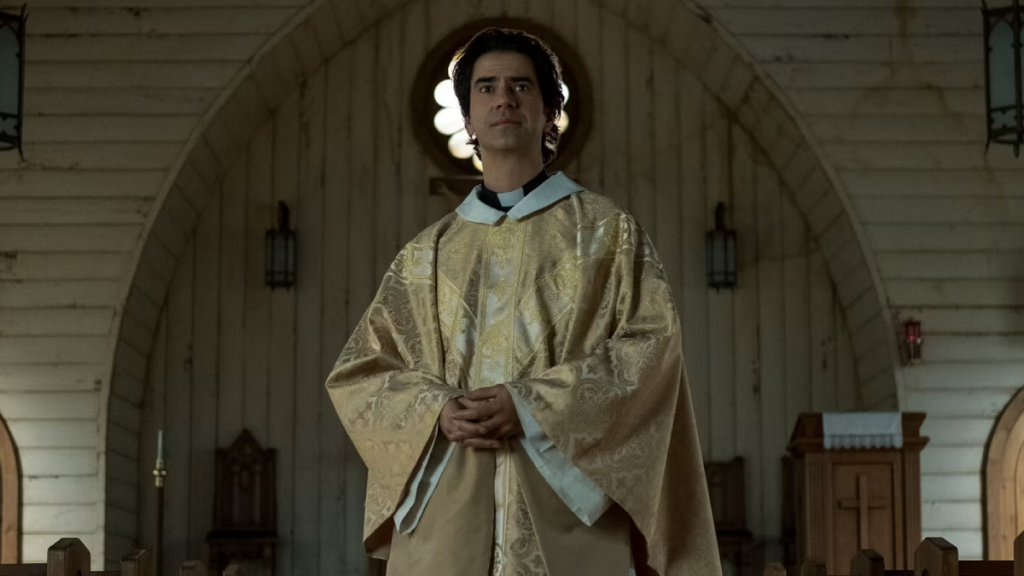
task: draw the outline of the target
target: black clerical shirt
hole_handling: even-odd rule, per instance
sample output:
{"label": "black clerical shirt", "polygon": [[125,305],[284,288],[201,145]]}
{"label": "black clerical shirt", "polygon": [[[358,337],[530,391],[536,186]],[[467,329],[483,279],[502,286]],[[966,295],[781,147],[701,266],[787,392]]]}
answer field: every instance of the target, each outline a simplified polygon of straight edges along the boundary
{"label": "black clerical shirt", "polygon": [[[514,206],[502,206],[496,193],[490,190],[482,183],[479,195],[480,200],[491,207],[506,213]],[[542,169],[540,173],[523,186],[523,191],[524,197],[539,186],[548,179],[548,174]]]}

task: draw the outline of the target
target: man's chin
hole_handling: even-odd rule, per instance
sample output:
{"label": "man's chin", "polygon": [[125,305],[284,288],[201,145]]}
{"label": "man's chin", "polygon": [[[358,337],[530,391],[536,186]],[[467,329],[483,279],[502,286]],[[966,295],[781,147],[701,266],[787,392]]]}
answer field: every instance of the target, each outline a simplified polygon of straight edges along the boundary
{"label": "man's chin", "polygon": [[485,154],[489,151],[496,155],[506,156],[509,155],[516,155],[529,152],[534,146],[531,142],[526,142],[519,138],[507,139],[492,142],[485,146],[482,142],[481,149]]}

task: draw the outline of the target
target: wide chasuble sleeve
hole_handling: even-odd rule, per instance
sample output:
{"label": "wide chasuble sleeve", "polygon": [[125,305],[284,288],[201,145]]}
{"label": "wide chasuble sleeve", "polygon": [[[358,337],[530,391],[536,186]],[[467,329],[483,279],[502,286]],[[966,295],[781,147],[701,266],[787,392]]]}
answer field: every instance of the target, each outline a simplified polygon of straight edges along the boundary
{"label": "wide chasuble sleeve", "polygon": [[[632,553],[662,576],[721,574],[690,396],[684,373],[679,320],[665,275],[647,236],[630,216],[603,197],[583,190],[531,216],[487,226],[452,214],[428,229],[400,252],[328,379],[327,386],[338,414],[369,470],[364,538],[371,555],[387,557],[389,543],[406,537],[395,533],[392,519],[434,434],[436,420],[444,403],[470,389],[505,383],[531,414],[554,447],[616,504],[596,523],[597,535],[620,513],[642,535]],[[441,526],[449,508],[438,499],[474,515],[470,522],[490,540],[492,531],[480,529],[493,519],[494,456],[488,452],[455,448],[422,520]],[[526,517],[526,525],[513,538],[529,537],[542,559],[550,576],[559,576],[573,565],[555,553],[552,541],[577,528],[559,528],[566,515],[583,527],[571,512],[549,522],[541,503],[559,501],[525,453],[512,450],[515,490],[520,502],[512,515]]]}

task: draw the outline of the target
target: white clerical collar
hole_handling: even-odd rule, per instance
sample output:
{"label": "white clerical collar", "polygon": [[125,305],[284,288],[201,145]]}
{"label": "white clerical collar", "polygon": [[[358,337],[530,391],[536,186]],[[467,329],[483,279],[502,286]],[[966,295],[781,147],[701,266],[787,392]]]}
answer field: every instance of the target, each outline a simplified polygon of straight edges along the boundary
{"label": "white clerical collar", "polygon": [[499,204],[503,207],[512,207],[525,197],[525,192],[523,188],[519,188],[510,192],[504,193],[496,193]]}
{"label": "white clerical collar", "polygon": [[[545,208],[574,193],[583,190],[583,187],[571,180],[560,171],[548,177],[545,181],[514,205],[507,214],[484,203],[478,196],[481,186],[475,187],[457,209],[456,213],[464,219],[476,223],[492,225],[498,222],[502,217],[507,216],[513,220],[518,220]],[[522,188],[512,192],[523,194]]]}

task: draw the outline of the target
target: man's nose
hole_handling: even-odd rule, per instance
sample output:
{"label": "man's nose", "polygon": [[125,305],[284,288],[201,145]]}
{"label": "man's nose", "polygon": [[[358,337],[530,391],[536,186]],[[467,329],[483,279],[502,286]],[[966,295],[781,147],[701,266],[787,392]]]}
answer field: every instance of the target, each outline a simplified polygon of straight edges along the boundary
{"label": "man's nose", "polygon": [[501,90],[500,95],[495,104],[497,108],[514,108],[518,106],[518,102],[515,94],[513,90],[509,89],[510,90]]}

